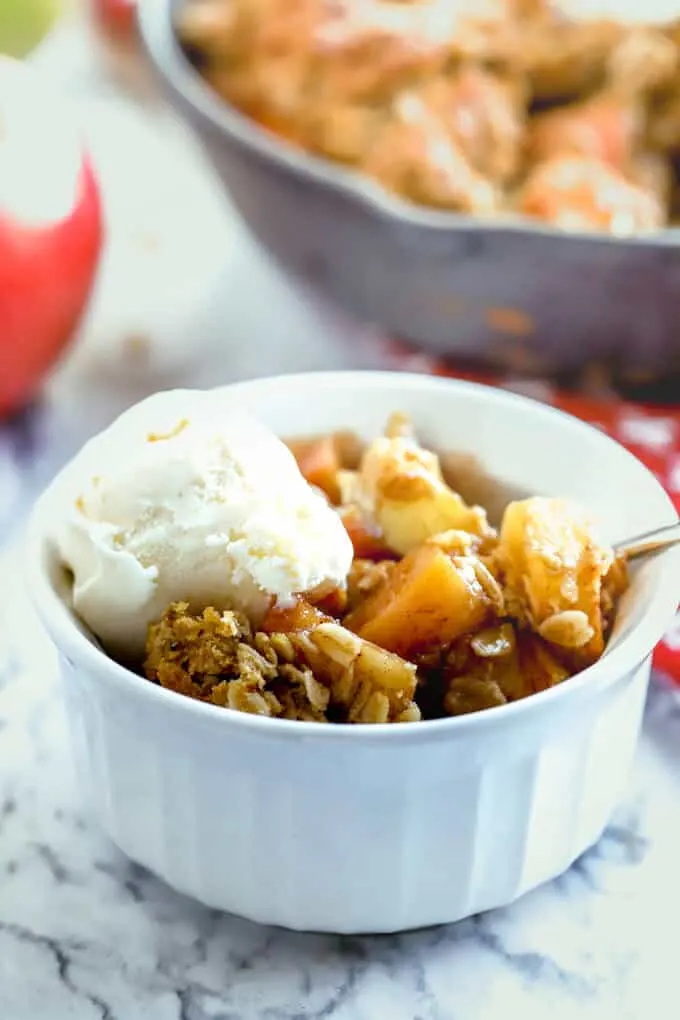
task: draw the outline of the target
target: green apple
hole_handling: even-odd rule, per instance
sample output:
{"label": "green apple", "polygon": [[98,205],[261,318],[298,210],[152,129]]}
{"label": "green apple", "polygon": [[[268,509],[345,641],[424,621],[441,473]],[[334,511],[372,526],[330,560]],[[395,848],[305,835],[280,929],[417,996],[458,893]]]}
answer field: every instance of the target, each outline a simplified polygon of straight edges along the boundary
{"label": "green apple", "polygon": [[0,0],[0,53],[19,58],[23,58],[33,50],[49,31],[62,9],[62,0]]}

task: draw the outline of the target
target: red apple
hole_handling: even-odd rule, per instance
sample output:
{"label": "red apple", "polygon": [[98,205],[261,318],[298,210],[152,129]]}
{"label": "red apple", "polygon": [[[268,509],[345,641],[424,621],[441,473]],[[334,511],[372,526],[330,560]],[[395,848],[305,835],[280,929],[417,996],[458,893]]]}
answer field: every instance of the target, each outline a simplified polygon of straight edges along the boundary
{"label": "red apple", "polygon": [[72,338],[88,300],[96,272],[102,244],[102,212],[96,178],[65,102],[27,66],[0,56],[0,416],[17,409],[33,397],[51,366]]}

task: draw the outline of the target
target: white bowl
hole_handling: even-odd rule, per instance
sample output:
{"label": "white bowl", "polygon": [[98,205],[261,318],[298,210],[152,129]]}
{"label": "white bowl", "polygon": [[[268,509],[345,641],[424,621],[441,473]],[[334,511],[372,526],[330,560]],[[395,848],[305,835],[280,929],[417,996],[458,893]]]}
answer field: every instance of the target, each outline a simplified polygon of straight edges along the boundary
{"label": "white bowl", "polygon": [[[36,508],[30,535],[30,583],[38,611],[60,652],[80,771],[103,827],[124,852],[180,890],[208,904],[263,923],[336,933],[389,932],[448,922],[513,901],[524,892],[561,873],[600,836],[622,792],[637,739],[650,669],[650,653],[674,614],[680,592],[680,552],[648,561],[636,572],[608,650],[599,663],[564,684],[523,701],[473,715],[409,725],[352,727],[272,720],[223,710],[190,700],[142,680],[106,657],[78,624],[59,592],[62,575],[49,539],[50,527],[77,485],[77,462],[53,483]],[[602,520],[606,537],[613,541],[673,522],[677,516],[663,489],[639,461],[605,435],[557,411],[511,394],[461,382],[386,373],[327,373],[267,379],[224,387],[225,402],[244,404],[281,435],[354,427],[368,437],[377,434],[395,408],[411,414],[424,441],[476,454],[491,474],[526,492],[570,496],[587,504]]]}

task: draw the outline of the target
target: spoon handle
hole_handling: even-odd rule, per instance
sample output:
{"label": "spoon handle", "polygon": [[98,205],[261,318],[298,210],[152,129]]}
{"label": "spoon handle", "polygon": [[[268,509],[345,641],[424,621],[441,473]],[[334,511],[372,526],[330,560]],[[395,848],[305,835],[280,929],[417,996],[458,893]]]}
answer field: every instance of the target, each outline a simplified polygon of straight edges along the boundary
{"label": "spoon handle", "polygon": [[661,552],[680,543],[680,520],[672,524],[660,529],[655,530],[618,544],[615,548],[615,552],[624,554],[628,560],[631,560]]}

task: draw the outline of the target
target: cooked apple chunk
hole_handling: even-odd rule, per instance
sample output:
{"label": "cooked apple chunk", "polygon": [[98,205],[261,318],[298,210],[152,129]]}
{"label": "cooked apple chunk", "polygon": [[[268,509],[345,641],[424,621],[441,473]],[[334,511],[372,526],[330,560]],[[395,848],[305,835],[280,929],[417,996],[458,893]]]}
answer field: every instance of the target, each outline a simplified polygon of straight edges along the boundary
{"label": "cooked apple chunk", "polygon": [[471,507],[443,481],[438,455],[420,446],[414,437],[403,431],[398,435],[381,437],[368,445],[357,472],[340,472],[340,486],[343,502],[360,506],[367,515],[375,520],[386,545],[402,557],[436,534],[453,530],[467,532],[480,536],[491,534],[485,511],[479,507]]}
{"label": "cooked apple chunk", "polygon": [[473,556],[450,556],[434,542],[425,544],[408,554],[391,572],[385,583],[359,605],[345,620],[346,626],[368,640],[408,658],[435,645],[445,646],[463,634],[477,630],[491,617],[502,609],[503,597],[496,581],[480,559]]}
{"label": "cooked apple chunk", "polygon": [[585,663],[595,661],[604,651],[604,631],[601,599],[602,583],[614,560],[613,551],[598,542],[592,522],[582,509],[565,500],[541,497],[510,503],[504,514],[497,555],[505,575],[505,584],[517,601],[517,609],[548,643],[570,650],[578,650],[580,659]]}

